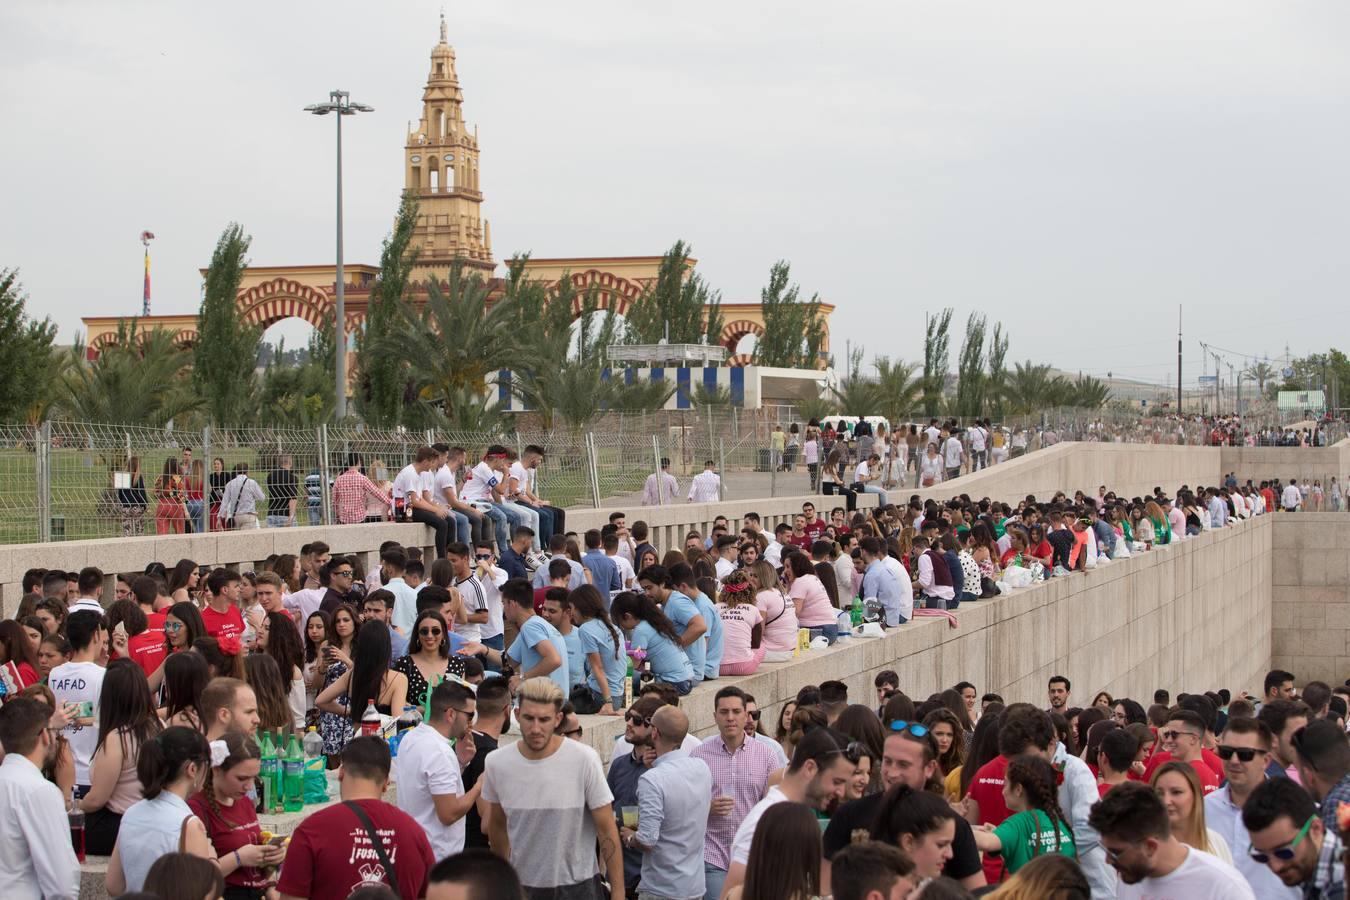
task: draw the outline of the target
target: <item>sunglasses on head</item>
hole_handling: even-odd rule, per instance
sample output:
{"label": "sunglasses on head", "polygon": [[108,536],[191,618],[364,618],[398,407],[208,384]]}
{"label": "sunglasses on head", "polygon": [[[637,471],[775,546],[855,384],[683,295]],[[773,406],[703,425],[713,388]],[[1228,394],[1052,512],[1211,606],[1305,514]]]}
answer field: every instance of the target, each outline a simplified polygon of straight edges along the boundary
{"label": "sunglasses on head", "polygon": [[823,756],[827,757],[837,754],[843,755],[849,762],[855,765],[859,762],[862,757],[868,754],[867,748],[860,742],[851,740],[845,748],[827,751]]}
{"label": "sunglasses on head", "polygon": [[1219,745],[1216,749],[1217,754],[1222,760],[1226,761],[1230,760],[1236,755],[1239,760],[1244,763],[1250,762],[1255,758],[1257,754],[1267,752],[1257,748],[1239,747],[1234,747],[1226,745]]}
{"label": "sunglasses on head", "polygon": [[1290,844],[1266,852],[1251,848],[1249,854],[1252,860],[1260,864],[1266,864],[1271,857],[1287,862],[1295,858],[1296,853],[1295,849],[1301,841],[1305,838],[1317,816],[1315,814],[1307,819]]}
{"label": "sunglasses on head", "polygon": [[929,734],[929,729],[920,723],[916,722],[909,722],[901,720],[897,720],[891,723],[890,728],[891,732],[902,732],[907,731],[916,737],[922,738]]}

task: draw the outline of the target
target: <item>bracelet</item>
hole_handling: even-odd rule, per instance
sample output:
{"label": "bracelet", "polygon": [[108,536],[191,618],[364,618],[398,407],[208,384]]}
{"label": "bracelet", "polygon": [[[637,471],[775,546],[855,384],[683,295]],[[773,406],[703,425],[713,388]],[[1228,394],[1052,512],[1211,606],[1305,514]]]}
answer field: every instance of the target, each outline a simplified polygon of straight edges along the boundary
{"label": "bracelet", "polygon": [[233,853],[236,861],[236,865],[238,868],[242,868],[242,861],[238,849],[236,849]]}

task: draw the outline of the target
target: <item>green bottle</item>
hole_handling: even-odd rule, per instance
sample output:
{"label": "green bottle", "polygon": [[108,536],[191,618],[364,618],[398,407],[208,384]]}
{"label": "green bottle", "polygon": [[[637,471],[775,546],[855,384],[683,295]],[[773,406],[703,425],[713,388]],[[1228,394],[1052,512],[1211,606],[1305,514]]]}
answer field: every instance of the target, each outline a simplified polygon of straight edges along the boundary
{"label": "green bottle", "polygon": [[282,762],[284,791],[284,811],[289,812],[301,811],[303,805],[304,793],[303,789],[304,755],[298,738],[292,733]]}
{"label": "green bottle", "polygon": [[260,777],[262,789],[260,812],[269,813],[273,811],[276,786],[276,775],[278,767],[277,753],[268,733],[264,731],[261,735],[260,742],[260,758],[261,762]]}
{"label": "green bottle", "polygon": [[281,813],[284,809],[284,771],[283,762],[285,754],[284,738],[279,728],[272,739],[274,754],[277,760],[273,776],[272,813]]}
{"label": "green bottle", "polygon": [[850,611],[850,621],[852,626],[856,627],[862,624],[863,620],[864,610],[863,603],[860,597],[855,596]]}

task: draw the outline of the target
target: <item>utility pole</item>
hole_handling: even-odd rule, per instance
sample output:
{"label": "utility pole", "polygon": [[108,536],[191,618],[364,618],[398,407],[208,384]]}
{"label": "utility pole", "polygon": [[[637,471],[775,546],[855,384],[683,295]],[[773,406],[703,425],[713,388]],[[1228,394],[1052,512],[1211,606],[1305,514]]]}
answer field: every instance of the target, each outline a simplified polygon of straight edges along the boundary
{"label": "utility pole", "polygon": [[1178,312],[1178,334],[1177,357],[1177,410],[1179,416],[1182,412],[1182,308],[1179,303]]}
{"label": "utility pole", "polygon": [[1215,365],[1215,415],[1221,415],[1221,393],[1220,380],[1221,376],[1220,363],[1220,357],[1218,353],[1214,353],[1213,357]]}

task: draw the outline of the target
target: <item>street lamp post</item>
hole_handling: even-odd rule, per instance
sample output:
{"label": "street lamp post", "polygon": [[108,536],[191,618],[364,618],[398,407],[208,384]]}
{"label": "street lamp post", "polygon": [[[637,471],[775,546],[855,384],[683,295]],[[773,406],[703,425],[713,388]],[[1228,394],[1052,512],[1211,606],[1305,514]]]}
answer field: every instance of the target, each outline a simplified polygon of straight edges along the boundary
{"label": "street lamp post", "polygon": [[373,112],[372,107],[350,101],[349,91],[331,91],[329,102],[305,107],[305,111],[320,116],[336,112],[336,325],[335,329],[336,347],[335,359],[336,403],[336,418],[340,421],[346,417],[346,359],[347,343],[345,329],[345,292],[343,263],[342,123],[343,116],[354,115],[359,112]]}

